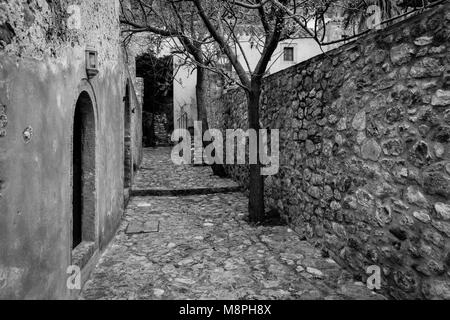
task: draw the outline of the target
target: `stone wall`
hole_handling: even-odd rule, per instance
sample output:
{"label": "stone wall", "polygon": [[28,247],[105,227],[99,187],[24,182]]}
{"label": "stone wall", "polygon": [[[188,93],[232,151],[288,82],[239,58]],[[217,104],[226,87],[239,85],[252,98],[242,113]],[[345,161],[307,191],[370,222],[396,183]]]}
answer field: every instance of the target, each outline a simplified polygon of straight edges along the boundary
{"label": "stone wall", "polygon": [[170,127],[167,115],[164,113],[156,113],[158,114],[153,114],[153,122],[154,138],[155,136],[154,142],[156,146],[168,146],[171,144],[170,139]]}
{"label": "stone wall", "polygon": [[[0,3],[0,299],[49,299],[74,297],[78,292],[67,287],[68,267],[76,262],[79,257],[72,251],[73,173],[73,136],[75,107],[80,96],[89,96],[95,119],[95,169],[90,206],[95,212],[90,221],[93,232],[92,242],[84,247],[93,255],[82,275],[83,282],[88,275],[88,267],[95,263],[95,258],[108,244],[115,233],[123,215],[124,193],[124,101],[126,84],[130,77],[121,46],[118,0],[66,0],[56,1],[34,0],[9,0]],[[87,47],[98,52],[99,74],[90,80],[87,76],[85,54]],[[139,126],[141,107],[135,105],[136,95],[132,94],[132,126]],[[80,21],[79,28],[72,28],[73,12],[68,11],[70,5],[79,5]],[[133,154],[138,155],[141,141],[133,141]],[[133,128],[135,140],[139,135],[139,128]]]}
{"label": "stone wall", "polygon": [[[262,127],[281,130],[280,171],[278,175],[266,178],[266,198],[269,209],[276,209],[281,212],[298,233],[324,247],[337,261],[351,270],[365,282],[367,267],[374,265],[382,267],[382,291],[394,298],[431,298],[450,299],[450,93],[448,73],[450,62],[450,5],[446,4],[383,30],[372,33],[352,43],[266,78],[261,99]],[[211,128],[247,128],[245,97],[243,92],[235,90],[212,102],[209,111]],[[227,166],[228,173],[243,185],[247,185],[248,171],[245,166]]]}

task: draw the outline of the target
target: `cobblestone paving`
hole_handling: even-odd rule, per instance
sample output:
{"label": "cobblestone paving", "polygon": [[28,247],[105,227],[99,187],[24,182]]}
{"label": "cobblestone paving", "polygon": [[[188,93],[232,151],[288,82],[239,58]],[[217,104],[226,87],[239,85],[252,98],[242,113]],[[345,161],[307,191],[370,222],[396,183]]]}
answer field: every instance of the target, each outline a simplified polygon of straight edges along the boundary
{"label": "cobblestone paving", "polygon": [[173,190],[188,189],[211,188],[233,188],[238,186],[235,182],[229,179],[222,179],[213,175],[210,167],[196,166],[180,166],[174,165],[170,160],[171,148],[159,148],[157,149],[144,149],[144,157],[140,172],[135,179],[135,185],[133,189],[137,191],[142,190]]}
{"label": "cobblestone paving", "polygon": [[[110,247],[104,254],[82,293],[82,299],[124,300],[129,299],[174,299],[178,300],[227,299],[376,299],[383,298],[372,293],[364,286],[355,282],[349,273],[345,272],[332,260],[322,258],[319,250],[302,241],[287,227],[252,227],[243,219],[247,213],[247,199],[239,193],[181,197],[135,197],[131,201],[118,234]],[[126,233],[128,225],[133,222],[159,224],[159,232],[131,235]],[[151,155],[152,159],[158,159],[158,164],[151,164],[150,158],[146,158],[145,164],[162,168],[171,165],[163,161],[163,155]],[[179,178],[169,179],[166,175],[165,180],[172,183]],[[201,177],[189,179],[188,183],[195,180],[202,181]]]}

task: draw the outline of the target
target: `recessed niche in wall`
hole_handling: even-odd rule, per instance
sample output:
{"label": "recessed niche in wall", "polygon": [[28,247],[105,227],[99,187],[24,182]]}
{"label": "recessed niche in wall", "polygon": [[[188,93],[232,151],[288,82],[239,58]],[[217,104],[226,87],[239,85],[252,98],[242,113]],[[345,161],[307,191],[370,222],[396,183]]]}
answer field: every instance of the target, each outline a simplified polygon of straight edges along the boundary
{"label": "recessed niche in wall", "polygon": [[[73,259],[80,261],[88,261],[93,251],[91,247],[95,247],[96,237],[96,168],[95,164],[96,152],[96,139],[94,106],[88,92],[82,92],[77,101],[74,118],[73,147],[73,173],[72,177],[73,189],[73,198],[72,202],[73,206],[72,217],[72,248],[74,251],[72,254]],[[77,265],[81,268],[84,266]],[[85,255],[89,255],[88,259]]]}

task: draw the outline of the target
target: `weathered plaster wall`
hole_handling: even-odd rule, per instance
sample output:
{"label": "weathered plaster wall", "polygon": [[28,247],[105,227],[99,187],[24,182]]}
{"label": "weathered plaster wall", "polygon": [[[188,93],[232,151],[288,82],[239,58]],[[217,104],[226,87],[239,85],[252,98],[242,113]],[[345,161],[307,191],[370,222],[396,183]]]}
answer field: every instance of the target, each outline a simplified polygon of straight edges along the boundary
{"label": "weathered plaster wall", "polygon": [[[96,173],[97,249],[104,249],[113,236],[123,214],[124,194],[123,190],[124,142],[124,106],[125,86],[128,75],[121,53],[117,1],[102,0],[54,1],[33,0],[29,1],[0,1],[0,26],[10,25],[12,38],[0,38],[0,98],[0,116],[2,120],[0,143],[0,298],[12,299],[63,298],[73,296],[66,286],[67,276],[66,271],[71,262],[71,246],[72,189],[71,184],[72,138],[75,103],[82,91],[87,91],[95,105],[97,138],[96,145]],[[87,82],[85,67],[85,50],[89,45],[99,52],[99,75]],[[66,8],[70,4],[78,4],[81,9],[81,29],[68,29]],[[32,128],[31,140],[25,141],[22,133],[28,127]]]}
{"label": "weathered plaster wall", "polygon": [[[261,101],[263,127],[281,130],[280,173],[266,179],[266,193],[267,205],[280,211],[299,233],[325,247],[339,262],[365,278],[366,267],[374,265],[383,267],[382,287],[384,292],[396,298],[431,298],[450,299],[450,92],[448,72],[450,63],[450,7],[449,3],[384,30],[373,33],[355,42],[269,77],[265,81]],[[210,126],[218,128],[247,128],[244,92],[232,91],[210,106]],[[228,173],[243,184],[247,185],[248,175],[246,166],[227,166]]]}
{"label": "weathered plaster wall", "polygon": [[132,110],[132,118],[133,138],[133,166],[135,171],[140,168],[143,156],[143,148],[142,150],[143,142],[143,112],[144,90],[144,78],[135,78],[135,80],[131,91],[133,98],[132,106],[134,106],[134,110]]}
{"label": "weathered plaster wall", "polygon": [[144,101],[145,83],[144,79],[136,76],[136,59],[146,53],[152,50],[155,45],[150,34],[144,33],[136,33],[130,40],[126,47],[126,53],[127,61],[130,77],[132,80],[132,86],[134,87],[132,99],[135,100],[136,109],[132,116],[133,125],[134,129],[133,133],[134,149],[133,157],[134,161],[133,165],[135,169],[139,168],[142,158],[143,132],[144,134],[143,121]]}

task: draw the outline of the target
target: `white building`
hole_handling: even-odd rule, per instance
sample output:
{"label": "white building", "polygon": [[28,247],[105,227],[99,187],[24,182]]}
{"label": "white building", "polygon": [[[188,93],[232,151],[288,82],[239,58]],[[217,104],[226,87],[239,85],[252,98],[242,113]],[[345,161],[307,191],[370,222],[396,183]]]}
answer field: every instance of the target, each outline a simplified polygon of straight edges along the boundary
{"label": "white building", "polygon": [[[174,61],[175,66],[174,97],[174,108],[175,130],[181,127],[188,128],[193,127],[194,123],[198,119],[197,115],[196,92],[196,71],[191,67],[177,67],[182,63],[181,58],[175,56]],[[291,40],[282,41],[274,53],[272,58],[268,66],[267,75],[275,73],[307,60],[324,52],[320,47],[312,38],[300,38]],[[240,42],[236,50],[239,61],[247,71],[254,70],[261,56],[260,52],[261,48],[256,43],[250,35],[241,35]],[[242,53],[245,52],[245,57]]]}

